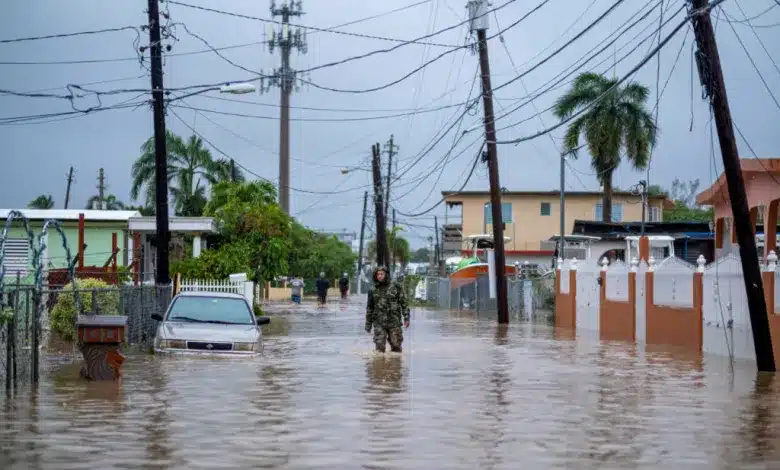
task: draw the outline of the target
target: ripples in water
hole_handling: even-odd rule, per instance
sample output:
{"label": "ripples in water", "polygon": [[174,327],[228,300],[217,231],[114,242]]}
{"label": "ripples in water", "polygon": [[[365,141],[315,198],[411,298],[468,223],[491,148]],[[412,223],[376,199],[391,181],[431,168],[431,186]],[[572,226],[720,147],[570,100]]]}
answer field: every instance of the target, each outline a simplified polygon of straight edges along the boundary
{"label": "ripples in water", "polygon": [[0,413],[0,469],[48,469],[123,468],[130,469],[311,468],[495,469],[590,468],[779,468],[780,388],[773,376],[755,377],[753,364],[737,364],[733,370],[720,358],[691,358],[666,350],[646,351],[631,345],[583,339],[569,340],[548,326],[521,324],[499,329],[491,319],[477,319],[420,309],[413,312],[413,327],[406,331],[404,353],[383,355],[372,352],[371,336],[364,333],[360,299],[314,311],[305,305],[288,313],[279,312],[265,332],[265,356],[255,359],[166,358],[138,355],[128,357],[123,384],[87,384],[78,379],[78,366],[66,366],[42,381],[38,393],[4,401]]}

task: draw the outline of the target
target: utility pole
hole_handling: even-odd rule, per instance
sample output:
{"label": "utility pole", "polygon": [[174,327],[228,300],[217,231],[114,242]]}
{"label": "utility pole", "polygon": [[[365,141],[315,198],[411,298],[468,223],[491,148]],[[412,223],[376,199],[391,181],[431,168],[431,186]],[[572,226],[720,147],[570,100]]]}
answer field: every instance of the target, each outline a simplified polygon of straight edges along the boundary
{"label": "utility pole", "polygon": [[98,199],[99,197],[98,206],[98,210],[105,210],[104,204],[105,196],[105,186],[104,169],[100,167],[99,171],[98,184]]}
{"label": "utility pole", "polygon": [[[565,259],[565,234],[566,230],[565,217],[565,167],[566,159],[565,154],[562,153],[560,157],[560,201],[559,205],[560,219],[560,235],[558,243],[558,258]],[[555,267],[555,259],[553,265]]]}
{"label": "utility pole", "polygon": [[158,0],[148,0],[148,11],[151,69],[151,78],[154,125],[155,159],[156,226],[156,263],[155,284],[160,285],[170,285],[169,264],[169,238],[170,240],[168,213],[168,184],[166,139],[162,55],[161,32]]}
{"label": "utility pole", "polygon": [[641,192],[641,205],[642,203],[641,212],[641,221],[640,236],[645,236],[646,214],[647,207],[648,201],[648,191],[647,180],[640,180],[639,184]]}
{"label": "utility pole", "polygon": [[307,50],[306,35],[305,31],[298,28],[293,32],[289,25],[290,17],[299,17],[304,14],[301,0],[282,0],[281,7],[277,7],[275,0],[270,0],[271,17],[281,17],[280,28],[276,30],[270,26],[270,38],[267,42],[269,52],[273,54],[275,47],[279,47],[281,54],[281,67],[274,70],[270,77],[266,77],[262,80],[260,90],[262,92],[269,91],[271,87],[280,87],[280,132],[279,155],[279,204],[284,213],[289,214],[290,172],[290,153],[289,120],[290,95],[294,87],[297,91],[296,72],[290,68],[290,54],[293,48],[305,54]]}
{"label": "utility pole", "polygon": [[65,198],[64,209],[68,209],[72,184],[73,180],[73,176],[74,168],[71,166],[68,173],[67,180],[66,193]]}
{"label": "utility pole", "polygon": [[389,251],[387,243],[386,222],[386,216],[383,204],[383,191],[381,179],[380,156],[380,146],[377,142],[372,148],[372,168],[374,188],[375,213],[376,225],[376,248],[377,266],[386,266],[389,261]]}
{"label": "utility pole", "polygon": [[435,250],[434,248],[436,270],[439,272],[441,271],[441,267],[442,251],[443,250],[442,243],[440,243],[440,239],[438,221],[438,217],[434,215],[435,240]]}
{"label": "utility pole", "polygon": [[363,265],[363,249],[364,245],[365,223],[366,221],[367,209],[368,191],[364,191],[364,199],[361,223],[359,246],[358,266],[357,273],[357,291],[359,295],[361,292],[361,284]]}
{"label": "utility pole", "polygon": [[392,274],[395,274],[396,264],[396,211],[394,208],[392,211],[392,232],[391,230],[392,238],[392,246],[390,247]]}
{"label": "utility pole", "polygon": [[748,202],[744,184],[721,65],[707,0],[692,0],[691,4],[695,13],[692,19],[698,49],[695,54],[701,82],[711,105],[717,130],[733,217],[732,229],[736,229],[736,234],[739,247],[746,290],[758,370],[768,372],[776,371],[761,274],[758,260],[753,226],[750,220]]}
{"label": "utility pole", "polygon": [[392,133],[386,147],[388,154],[388,161],[386,181],[385,213],[388,214],[389,209],[390,199],[391,178],[393,174],[393,157],[397,152],[398,146],[394,145],[394,137]]}
{"label": "utility pole", "polygon": [[491,201],[491,208],[494,244],[494,259],[497,298],[498,324],[507,324],[509,320],[507,287],[505,273],[504,231],[501,200],[501,189],[499,179],[499,174],[493,106],[486,33],[488,27],[487,0],[470,0],[467,5],[470,15],[471,31],[477,31],[478,46],[482,83],[484,113]]}
{"label": "utility pole", "polygon": [[235,162],[232,158],[230,161],[230,174],[231,182],[236,182],[237,178],[237,173],[236,169]]}

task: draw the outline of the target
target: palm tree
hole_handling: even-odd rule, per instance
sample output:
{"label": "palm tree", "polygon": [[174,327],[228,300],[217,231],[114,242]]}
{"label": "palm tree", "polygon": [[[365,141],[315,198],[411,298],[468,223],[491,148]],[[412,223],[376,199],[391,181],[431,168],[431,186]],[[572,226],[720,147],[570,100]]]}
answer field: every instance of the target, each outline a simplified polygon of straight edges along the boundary
{"label": "palm tree", "polygon": [[[116,211],[125,209],[124,203],[118,199],[115,195],[111,194],[104,197],[103,202],[105,205],[105,209],[100,208],[103,210]],[[100,200],[100,195],[92,195],[88,200],[86,205],[86,209],[93,209]]]}
{"label": "palm tree", "polygon": [[[230,160],[222,159],[215,160],[208,149],[204,147],[203,140],[194,134],[186,141],[172,132],[166,131],[166,140],[168,167],[168,184],[175,212],[179,215],[201,215],[207,201],[206,197],[207,185],[231,179],[233,173],[236,181],[244,181],[244,176],[240,171],[231,166]],[[141,155],[132,166],[132,175],[131,198],[136,201],[144,188],[147,207],[153,205],[155,200],[155,156],[154,141],[151,137],[141,147]]]}
{"label": "palm tree", "polygon": [[651,147],[655,145],[657,129],[652,116],[645,107],[649,92],[647,87],[630,81],[621,87],[617,85],[618,80],[608,78],[596,73],[588,72],[580,75],[576,78],[570,90],[556,101],[554,111],[555,115],[562,120],[569,118],[579,111],[586,110],[569,124],[564,140],[564,152],[576,158],[580,147],[580,135],[582,134],[592,158],[591,163],[603,188],[602,217],[603,222],[610,222],[612,210],[612,176],[621,159],[621,148],[625,150],[625,157],[637,171],[646,168]]}
{"label": "palm tree", "polygon": [[54,203],[53,199],[51,195],[40,195],[34,199],[29,203],[28,202],[27,208],[32,209],[51,209],[54,207]]}

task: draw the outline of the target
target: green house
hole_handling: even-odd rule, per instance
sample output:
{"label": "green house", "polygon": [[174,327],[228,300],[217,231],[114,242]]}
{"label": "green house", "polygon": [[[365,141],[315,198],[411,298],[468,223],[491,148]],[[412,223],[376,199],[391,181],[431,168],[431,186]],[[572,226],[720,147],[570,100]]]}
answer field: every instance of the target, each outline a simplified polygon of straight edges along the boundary
{"label": "green house", "polygon": [[[55,227],[50,226],[45,241],[45,248],[42,258],[44,271],[65,268],[67,264],[65,246],[68,246],[73,257],[78,256],[79,215],[84,214],[84,259],[82,264],[86,267],[95,266],[102,267],[111,259],[114,247],[119,250],[116,259],[116,266],[125,266],[132,261],[132,257],[128,258],[129,230],[129,218],[141,216],[137,211],[75,210],[40,210],[24,209],[19,211],[28,219],[30,229],[35,237],[34,243],[39,243],[38,239],[47,220],[57,220],[63,230],[62,236]],[[5,269],[5,284],[19,275],[29,283],[34,273],[33,258],[29,243],[29,237],[21,220],[15,218],[8,229],[3,262]],[[0,209],[0,227],[5,228],[11,209]]]}

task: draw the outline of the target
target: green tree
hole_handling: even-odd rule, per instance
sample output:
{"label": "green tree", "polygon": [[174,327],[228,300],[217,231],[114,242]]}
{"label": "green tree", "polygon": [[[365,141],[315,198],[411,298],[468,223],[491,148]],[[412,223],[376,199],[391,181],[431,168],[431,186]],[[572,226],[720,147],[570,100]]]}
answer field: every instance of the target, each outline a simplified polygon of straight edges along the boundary
{"label": "green tree", "polygon": [[[104,197],[103,201],[105,204],[106,208],[105,210],[115,211],[124,210],[125,206],[123,202],[119,200],[115,195],[111,194]],[[96,206],[100,199],[99,195],[94,195],[89,198],[86,205],[85,209],[92,209],[100,206]]]}
{"label": "green tree", "polygon": [[129,206],[125,206],[125,210],[132,211],[136,211],[142,214],[140,215],[147,217],[156,215],[156,211],[154,206],[127,205]]}
{"label": "green tree", "polygon": [[54,201],[50,193],[45,195],[40,195],[34,199],[29,203],[28,202],[27,208],[32,209],[52,209],[54,206]]}
{"label": "green tree", "polygon": [[[397,234],[403,231],[403,227],[397,226],[395,229],[387,230],[387,241],[391,248],[391,259],[395,256],[395,261],[403,266],[407,266],[411,259],[411,253],[409,241]],[[376,261],[377,247],[376,240],[370,240],[367,244],[367,254],[369,259]]]}
{"label": "green tree", "polygon": [[430,249],[423,247],[415,250],[411,257],[412,262],[424,263],[429,262],[430,258]]}
{"label": "green tree", "polygon": [[[187,141],[167,130],[166,139],[169,189],[175,213],[184,216],[198,216],[202,214],[207,202],[207,186],[231,179],[231,166],[229,161],[224,159],[215,160],[199,136],[191,135]],[[141,155],[132,166],[132,175],[131,198],[136,201],[143,190],[147,206],[154,204],[155,198],[155,153],[154,138],[149,138],[141,147]],[[236,181],[244,181],[244,175],[236,169]]]}
{"label": "green tree", "polygon": [[611,221],[612,185],[613,173],[620,163],[621,157],[621,149],[625,149],[625,157],[636,170],[646,168],[651,147],[655,144],[657,131],[653,118],[646,108],[646,103],[649,93],[648,87],[630,82],[621,87],[616,79],[609,79],[600,74],[588,72],[580,75],[576,78],[570,90],[556,101],[554,111],[557,117],[564,120],[583,110],[588,109],[569,124],[564,139],[564,152],[576,158],[580,147],[580,135],[584,136],[585,143],[591,156],[591,165],[597,173],[599,182],[603,185],[602,218],[605,222]]}

